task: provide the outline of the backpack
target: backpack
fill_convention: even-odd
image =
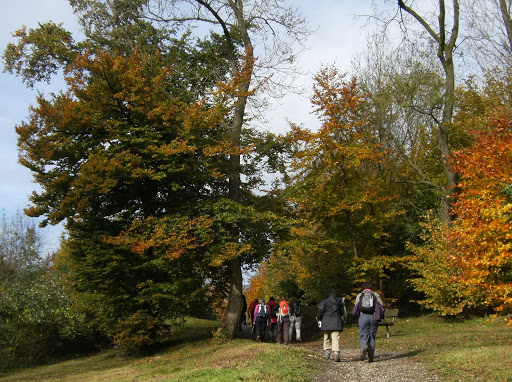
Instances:
[[[276,318],[277,316],[277,312],[279,309],[279,304],[276,303],[276,304],[271,305],[270,311],[270,315],[272,318]]]
[[[288,316],[289,314],[289,306],[288,302],[284,301],[282,301],[279,303],[280,309],[279,307],[279,311],[281,315],[282,316]]]
[[[360,297],[359,304],[361,313],[369,314],[373,314],[375,311],[375,298],[374,294],[370,291],[368,290],[364,290],[366,291],[363,291]]]
[[[297,302],[295,302],[291,307],[291,311],[292,315],[299,317],[301,316],[301,305]]]
[[[264,304],[260,304],[259,303],[258,312],[257,316],[261,318],[266,318],[267,314],[267,306]]]

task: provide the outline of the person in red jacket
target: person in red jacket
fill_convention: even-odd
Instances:
[[[251,303],[249,306],[248,310],[249,316],[251,320],[251,324],[254,326],[255,323],[254,314],[255,309],[259,302],[259,301],[256,297]]]
[[[276,340],[277,324],[277,315],[279,308],[279,306],[276,301],[274,297],[270,297],[269,300],[268,304],[268,308],[270,315],[270,322],[269,329],[271,342],[275,342]]]

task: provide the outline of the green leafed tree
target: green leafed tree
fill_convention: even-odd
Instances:
[[[20,75],[29,86],[63,70],[66,83],[64,91],[39,96],[27,120],[16,126],[21,163],[30,169],[42,190],[31,195],[32,205],[25,210],[30,216],[45,216],[44,225],[65,221],[68,237],[58,261],[79,298],[98,326],[116,343],[128,351],[138,350],[165,338],[172,319],[191,312],[191,306],[204,292],[205,280],[216,281],[214,291],[223,293],[230,280],[225,271],[233,260],[247,264],[258,262],[269,249],[269,230],[276,219],[249,196],[234,200],[231,196],[232,157],[241,155],[245,148],[234,143],[229,123],[235,118],[242,83],[247,83],[245,71],[230,75],[225,36],[213,35],[211,39],[193,40],[186,34],[178,38],[173,31],[158,29],[142,18],[144,1],[99,2],[73,1],[85,31],[85,40],[76,43],[59,25],[43,24],[38,29],[18,32],[18,44],[9,45],[4,54],[6,70]],[[59,31],[48,37],[38,37],[47,26]],[[241,240],[233,240],[232,231],[237,231]],[[63,48],[57,52],[44,46]]]

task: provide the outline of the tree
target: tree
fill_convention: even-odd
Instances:
[[[32,195],[29,215],[46,217],[45,223],[53,224],[65,220],[69,235],[65,250],[60,257],[64,266],[70,269],[69,277],[86,306],[97,308],[96,320],[114,342],[131,351],[150,345],[167,333],[170,320],[186,313],[189,305],[204,289],[206,280],[217,283],[216,291],[225,292],[223,266],[237,262],[251,266],[267,254],[277,226],[275,216],[267,211],[264,200],[246,193],[244,204],[229,199],[233,158],[249,152],[248,148],[233,144],[232,131],[227,127],[238,111],[241,84],[247,84],[249,73],[244,70],[229,76],[225,38],[214,34],[211,40],[192,41],[187,33],[180,38],[143,20],[142,11],[146,2],[134,1],[107,3],[76,0],[75,5],[85,29],[86,40],[66,45],[68,60],[60,60],[54,50],[39,49],[48,44],[61,46],[53,33],[49,41],[39,37],[43,28],[20,32],[18,45],[9,46],[4,55],[7,69],[34,81],[56,72],[57,64],[65,66],[67,89],[59,94],[38,97],[38,106],[32,108],[29,120],[17,127],[22,163],[32,170],[43,191]],[[251,147],[251,131],[243,129],[237,139],[247,140],[247,146]],[[71,41],[68,33],[57,28],[65,41]],[[53,65],[37,65],[42,62],[57,63]],[[247,97],[253,92],[247,90],[242,97]]]
[[[473,56],[481,68],[486,72],[498,70],[503,71],[502,76],[508,76],[512,67],[512,33],[511,2],[508,0],[493,0],[481,1],[467,0],[462,3],[465,4],[466,14],[465,20],[469,28],[470,36],[469,42],[472,48],[469,53]]]
[[[96,321],[124,350],[136,350],[161,339],[170,319],[185,313],[188,307],[181,297],[186,294],[190,303],[202,284],[209,261],[204,245],[211,242],[213,219],[209,218],[228,187],[226,180],[228,164],[225,153],[232,153],[222,122],[230,109],[231,92],[235,85],[221,84],[223,68],[213,57],[213,51],[222,45],[215,42],[202,41],[193,46],[187,38],[181,39],[160,31],[132,16],[132,8],[128,7],[124,22],[102,34],[92,27],[83,42],[74,44],[69,34],[53,24],[41,25],[37,30],[19,31],[19,45],[10,45],[4,55],[7,70],[21,74],[27,82],[48,78],[64,64],[67,88],[58,94],[40,95],[28,121],[17,126],[22,164],[31,169],[43,191],[33,193],[27,213],[33,216],[45,216],[44,224],[55,224],[65,219],[70,239],[60,260],[71,271],[69,276],[86,305],[96,307]],[[93,13],[91,23],[96,26],[110,22],[110,14]],[[210,72],[211,67],[219,74],[215,79],[201,74]],[[45,44],[63,49],[41,49]],[[120,2],[117,7],[106,11],[124,10]],[[194,66],[196,77],[188,76]],[[48,29],[58,32],[42,33]],[[118,34],[125,38],[116,40]]]
[[[242,128],[249,119],[246,110],[247,104],[251,95],[251,83],[255,81],[257,86],[264,86],[266,81],[274,91],[282,88],[285,83],[267,76],[263,82],[258,76],[265,73],[258,70],[258,61],[261,68],[268,68],[276,79],[283,70],[287,75],[294,72],[287,69],[294,60],[293,45],[301,40],[308,32],[306,23],[294,8],[286,6],[282,0],[186,0],[175,2],[164,0],[154,0],[150,13],[155,20],[162,22],[206,22],[220,27],[226,42],[228,60],[231,66],[231,77],[245,79],[239,83],[234,110],[229,122],[229,128],[231,144],[236,150],[242,147]],[[240,256],[236,256],[226,261],[229,278],[229,288],[228,305],[220,331],[225,331],[230,338],[234,335],[241,312],[242,278],[242,260]],[[230,154],[229,191],[229,199],[237,203],[241,203],[241,164],[239,152]],[[232,226],[232,242],[237,243],[243,238],[236,228]],[[256,58],[255,50],[261,52],[261,56]],[[253,41],[259,41],[261,46],[255,46]],[[241,52],[238,48],[236,42],[240,42]],[[293,80],[290,76],[287,81]]]
[[[44,260],[41,256],[41,251],[43,242],[41,233],[37,229],[37,224],[33,221],[29,221],[19,210],[14,216],[9,219],[3,212],[0,218],[0,278],[7,280],[19,278],[23,278],[24,274],[29,274],[42,266]]]
[[[411,235],[417,230],[417,223],[421,215],[439,206],[445,196],[446,181],[443,173],[442,160],[439,156],[437,127],[435,121],[441,120],[443,78],[436,63],[417,41],[403,42],[397,47],[391,48],[387,33],[378,33],[371,37],[367,49],[353,66],[353,70],[362,90],[366,95],[369,104],[367,118],[375,128],[379,142],[394,153],[394,160],[386,162],[392,175],[392,182],[397,186],[400,202],[405,211],[400,230]],[[451,146],[457,143],[451,139]]]
[[[36,222],[18,212],[9,218],[2,213],[0,223],[0,370],[6,371],[15,367],[26,366],[62,353],[70,346],[84,349],[90,346],[93,335],[93,331],[83,315],[74,307],[68,290],[61,281],[61,275],[55,268],[51,257],[44,257],[42,252],[43,236]]]
[[[454,53],[459,33],[460,13],[459,0],[452,0],[452,10],[453,15],[452,20],[451,31],[447,31],[447,12],[449,10],[444,0],[439,1],[437,17],[437,30],[430,21],[423,16],[406,2],[402,0],[398,0],[399,9],[404,11],[415,19],[428,34],[436,47],[436,54],[443,68],[445,75],[442,115],[442,117],[438,124],[438,142],[447,183],[446,184],[446,195],[450,196],[456,183],[456,176],[447,161],[451,151],[449,144],[449,140],[450,128],[453,116],[455,97],[455,76]],[[444,206],[442,213],[446,221],[450,220],[448,213],[449,207],[447,203],[450,198],[443,198]]]
[[[368,122],[368,105],[366,97],[360,90],[355,79],[347,80],[334,68],[323,68],[315,77],[314,94],[311,100],[323,125],[317,132],[294,125],[287,137],[294,145],[291,168],[293,175],[287,193],[296,220],[291,238],[280,243],[266,268],[269,281],[273,270],[284,264],[301,289],[312,298],[325,294],[326,285],[319,285],[320,281],[329,278],[343,284],[343,289],[351,288],[354,280],[349,269],[361,262],[379,258],[387,252],[390,225],[401,212],[395,205],[395,193],[389,181],[390,177],[386,163],[394,160],[394,152],[386,150],[378,139],[376,127]]]
[[[457,217],[447,239],[457,244],[458,252],[451,257],[454,267],[461,271],[457,276],[468,290],[484,290],[485,296],[480,306],[468,303],[468,308],[483,308],[492,307],[498,311],[507,312],[512,308],[512,252],[510,251],[511,233],[512,228],[510,194],[511,186],[510,182],[512,151],[512,137],[509,114],[503,115],[497,114],[490,122],[488,131],[475,132],[474,143],[471,148],[453,153],[454,168],[460,173],[461,179],[458,184],[460,192],[454,206],[454,213]]]
[[[473,141],[470,147],[453,152],[451,159],[453,167],[460,175],[457,197],[452,207],[452,214],[456,217],[449,227],[432,224],[424,245],[412,247],[419,258],[412,265],[421,277],[413,281],[416,287],[427,295],[423,304],[443,314],[452,315],[487,314],[493,311],[507,313],[511,308],[511,282],[512,257],[510,251],[511,231],[510,167],[512,139],[509,114],[492,108],[486,112],[487,127],[473,130]]]

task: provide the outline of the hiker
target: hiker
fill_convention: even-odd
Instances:
[[[358,316],[359,334],[361,354],[360,359],[365,361],[367,357],[369,362],[373,362],[375,353],[376,337],[378,326],[378,322],[383,319],[384,309],[382,300],[379,294],[372,290],[373,286],[371,282],[364,282],[362,285],[363,291],[357,295],[352,313],[354,316]]]
[[[276,340],[277,324],[277,315],[279,307],[274,297],[270,297],[269,299],[268,306],[270,317],[269,321],[270,321],[269,331],[270,333],[271,342],[275,342]]]
[[[319,322],[319,326],[324,335],[323,349],[325,350],[324,358],[330,359],[331,353],[331,349],[334,353],[334,362],[340,362],[340,335],[343,330],[343,325],[346,321],[347,313],[344,299],[337,297],[337,291],[333,288],[328,297],[319,303],[318,307],[317,320]]]
[[[278,312],[277,317],[277,338],[279,343],[282,344],[284,340],[284,344],[288,345],[290,340],[289,338],[290,326],[289,308],[289,304],[286,300],[284,294],[280,299]]]
[[[241,330],[242,330],[242,324],[245,324],[246,322],[246,318],[247,302],[246,298],[244,294],[242,294],[242,304],[243,306],[239,322],[238,329]]]
[[[290,319],[289,338],[292,343],[294,327],[295,328],[296,336],[295,335],[296,342],[301,342],[301,305],[299,301],[296,297],[292,297],[290,303]]]
[[[254,313],[255,320],[254,329],[256,336],[256,341],[259,342],[264,341],[265,337],[265,333],[269,316],[269,311],[264,299],[261,299],[260,303],[256,307]]]
[[[259,302],[259,301],[256,297],[251,303],[248,310],[249,316],[251,320],[251,324],[253,327],[255,323],[254,318],[254,311]]]

